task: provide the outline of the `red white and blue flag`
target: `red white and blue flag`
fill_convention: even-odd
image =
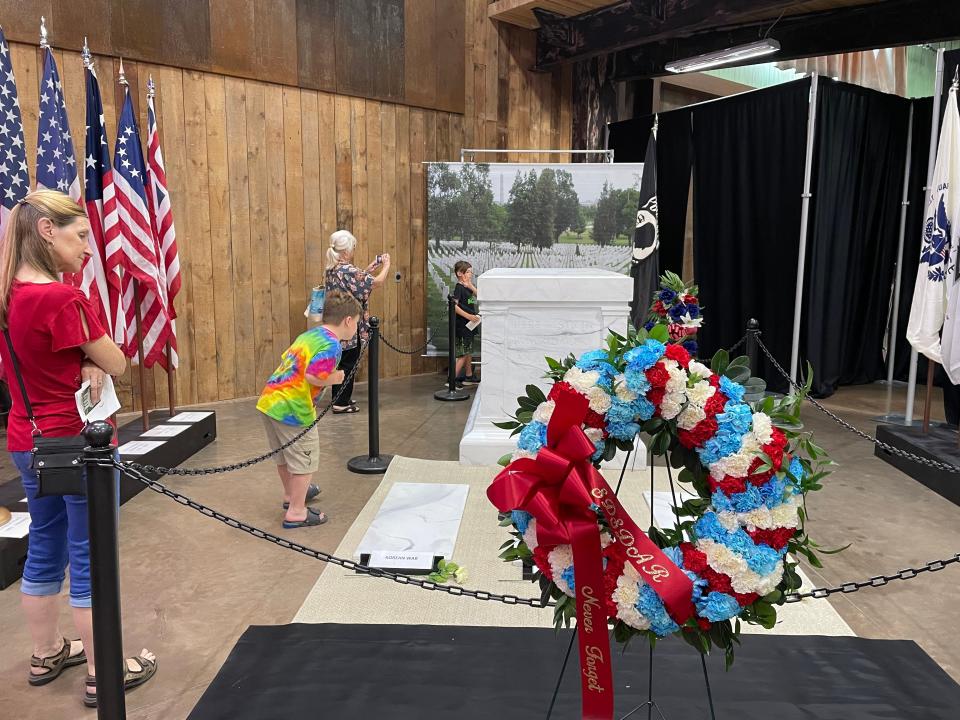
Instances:
[[[7,218],[18,201],[29,193],[29,177],[25,151],[24,133],[17,91],[10,56],[9,46],[0,27],[0,240],[2,240]]]
[[[142,344],[145,368],[159,362],[166,368],[165,347],[171,331],[170,320],[163,300],[165,284],[159,269],[156,240],[153,233],[145,186],[146,169],[131,96],[127,91],[118,127],[114,158],[114,171],[113,178],[116,192],[121,248],[121,252],[108,255],[111,270],[118,265],[123,267],[122,300],[126,330],[125,353],[136,362],[137,348],[137,318],[136,297],[140,300]]]
[[[59,190],[80,203],[80,186],[73,143],[70,132],[62,86],[55,60],[50,48],[46,47],[44,51],[44,71],[40,86],[39,121],[38,130],[36,181],[37,188]]]
[[[181,287],[180,267],[174,222],[160,142],[153,96],[153,82],[151,77],[147,103],[147,121],[148,127],[147,150],[147,194],[159,266],[161,297],[170,319],[170,332],[169,336],[171,361],[173,369],[178,366],[175,319],[176,315],[174,300]]]
[[[121,276],[119,266],[115,263],[108,273],[110,255],[121,252],[119,221],[99,84],[91,63],[86,70],[86,142],[85,173],[85,204],[91,230],[90,237],[91,257],[85,262],[82,273],[81,288],[100,312],[111,336],[118,345],[123,346],[125,342],[125,323],[121,305]]]

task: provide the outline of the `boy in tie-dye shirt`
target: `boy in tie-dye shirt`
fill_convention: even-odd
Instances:
[[[319,468],[319,433],[315,423],[317,416],[315,403],[326,387],[343,383],[344,372],[336,369],[341,357],[341,342],[350,340],[357,333],[357,324],[361,310],[359,303],[348,293],[333,291],[326,296],[322,324],[300,335],[282,355],[281,363],[268,380],[256,406],[260,412],[271,450],[279,450],[275,456],[279,475],[283,486],[285,515],[283,525],[286,529],[319,525],[327,521],[327,515],[306,506],[306,502],[319,494],[319,487],[312,484],[313,476]]]

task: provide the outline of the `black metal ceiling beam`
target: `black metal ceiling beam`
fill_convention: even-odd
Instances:
[[[937,0],[895,0],[868,6],[861,6],[781,19],[769,36],[781,44],[780,52],[760,60],[749,60],[740,64],[751,64],[764,61],[779,61],[911,44],[942,42],[960,37],[960,2]],[[666,63],[758,40],[758,31],[769,26],[764,23],[723,31],[708,31],[688,37],[659,41],[617,53],[615,65],[617,80],[655,77],[668,74],[664,67]]]
[[[560,63],[631,48],[639,45],[672,37],[688,35],[705,29],[731,26],[747,17],[756,17],[756,12],[762,12],[771,19],[767,22],[771,25],[781,12],[796,4],[796,0],[627,0],[618,4],[570,17],[566,17],[538,9],[533,11],[540,24],[537,34],[537,50],[536,69],[547,70]]]

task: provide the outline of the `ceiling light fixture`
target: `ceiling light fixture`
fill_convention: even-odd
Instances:
[[[718,66],[773,54],[780,50],[780,43],[773,39],[764,39],[759,41],[722,50],[704,54],[689,58],[670,62],[665,65],[665,70],[674,73],[680,73],[693,72]]]

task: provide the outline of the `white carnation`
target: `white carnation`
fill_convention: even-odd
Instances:
[[[754,413],[752,417],[752,427],[753,433],[756,437],[761,445],[769,444],[772,440],[772,423],[770,417],[763,413]]]
[[[711,397],[715,394],[716,390],[707,380],[700,380],[692,388],[687,389],[687,396],[690,402],[703,407]]]
[[[686,396],[682,393],[669,393],[665,395],[660,407],[661,415],[664,419],[670,420],[676,417],[680,412],[682,404]]]
[[[685,393],[687,382],[687,375],[685,371],[674,362],[674,368],[668,368],[669,379],[665,388],[667,393]]]
[[[591,388],[595,386],[599,380],[600,376],[599,372],[595,371],[582,371],[580,368],[574,367],[568,370],[564,377],[564,381],[571,385],[575,389],[585,395],[588,393]]]
[[[593,411],[599,414],[605,414],[610,410],[612,402],[608,393],[601,386],[593,386],[586,394],[589,400],[589,408]]]
[[[709,378],[712,373],[709,368],[698,361],[694,360],[691,360],[688,366],[688,370],[691,374],[695,374],[702,378]]]
[[[677,420],[678,428],[686,430],[691,430],[700,422],[706,418],[705,411],[701,407],[691,403],[680,414]]]
[[[526,458],[536,458],[536,453],[535,453],[518,448],[513,454],[510,461],[515,461],[519,459]]]
[[[596,428],[586,428],[583,432],[588,439],[592,442],[595,443],[603,438],[603,430]]]
[[[523,534],[523,541],[532,553],[538,546],[536,530],[536,519],[531,519],[528,524],[526,531]]]
[[[638,630],[646,630],[650,628],[650,623],[649,619],[639,613],[635,606],[631,605],[625,605],[618,604],[617,617],[626,624]]]
[[[637,399],[638,395],[627,387],[624,375],[621,374],[616,376],[614,383],[615,394],[618,399],[624,402],[632,402]]]
[[[539,404],[533,415],[533,420],[540,422],[544,424],[549,424],[551,418],[555,407],[555,403],[552,399]]]

